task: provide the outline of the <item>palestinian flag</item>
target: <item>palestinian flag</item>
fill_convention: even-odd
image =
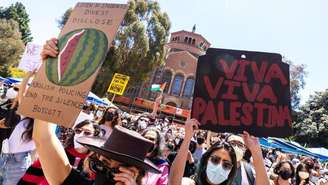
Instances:
[[[162,83],[164,84],[152,84],[151,88],[147,89],[151,91],[156,91],[163,92],[165,88],[166,84],[167,83]]]

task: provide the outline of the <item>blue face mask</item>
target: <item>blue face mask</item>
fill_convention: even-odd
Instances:
[[[229,174],[231,170],[227,170],[222,167],[222,164],[215,165],[210,161],[208,161],[206,170],[206,174],[209,181],[213,184],[220,184],[226,180],[228,179]]]

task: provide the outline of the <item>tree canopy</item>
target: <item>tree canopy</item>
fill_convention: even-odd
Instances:
[[[328,89],[325,90],[320,92],[317,92],[313,95],[311,95],[309,100],[304,104],[306,105],[301,106],[299,112],[296,113],[293,125],[294,125],[294,130],[295,136],[295,140],[303,144],[307,144],[308,146],[315,147],[322,146],[328,148]]]
[[[0,19],[0,65],[5,65],[5,64],[9,65],[16,64],[18,63],[24,51],[24,44],[21,39],[21,35],[19,31],[18,23],[12,19],[8,20],[4,19]]]
[[[10,19],[14,20],[18,23],[20,34],[21,32],[21,38],[25,44],[32,41],[33,39],[30,29],[29,24],[30,21],[29,16],[26,11],[26,10],[25,6],[21,3],[19,2],[17,2],[6,8],[0,8],[0,19],[5,19],[9,20]]]

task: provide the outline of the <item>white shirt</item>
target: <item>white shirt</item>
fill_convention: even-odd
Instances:
[[[4,141],[5,146],[2,147],[8,147],[2,152],[7,153],[12,153],[10,154],[25,152],[31,151],[35,150],[35,145],[32,139],[31,140],[26,142],[27,141],[22,140],[22,134],[26,131],[26,127],[29,121],[29,119],[24,119],[17,124],[9,138]]]

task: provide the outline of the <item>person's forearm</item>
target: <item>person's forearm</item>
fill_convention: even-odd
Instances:
[[[263,158],[261,150],[256,152],[252,152],[253,162],[256,174],[256,184],[259,185],[270,185],[269,179],[267,175],[265,167]]]
[[[63,147],[58,139],[55,135],[52,129],[50,124],[46,122],[38,120],[34,121],[33,135],[33,139],[35,143],[38,155],[46,178],[50,185],[60,185],[70,173],[71,167]]]
[[[177,155],[172,164],[170,171],[169,180],[169,184],[172,185],[181,185],[181,183],[183,176],[188,154],[189,148],[190,140],[184,140],[181,145]]]
[[[28,82],[31,76],[32,76],[32,72],[28,72],[28,75],[22,80],[19,91],[18,92],[18,103],[21,104],[21,101],[25,92],[27,88]]]

